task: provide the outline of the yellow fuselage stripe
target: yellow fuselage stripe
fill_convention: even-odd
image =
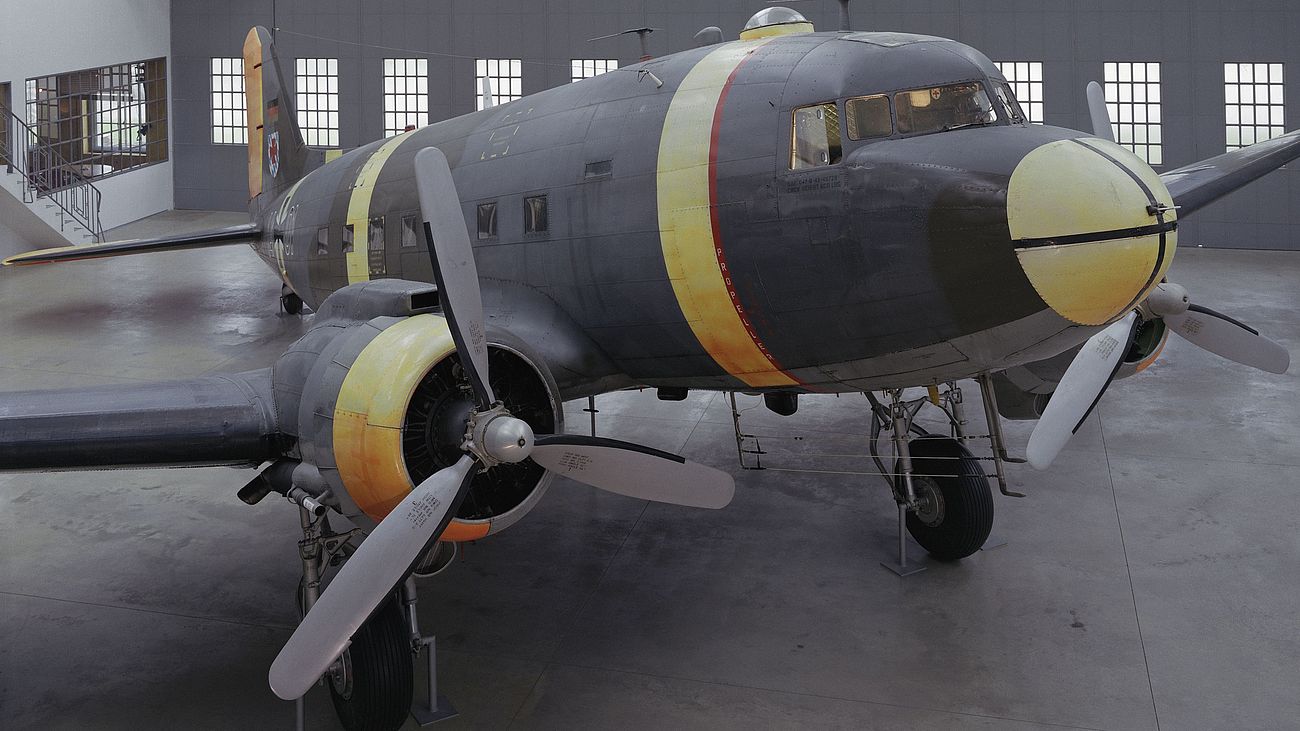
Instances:
[[[347,273],[349,284],[370,280],[369,249],[369,230],[370,208],[375,185],[387,160],[408,137],[409,132],[395,136],[382,145],[360,166],[349,202],[347,220],[353,229],[353,250],[346,254]],[[381,249],[384,242],[378,242]]]
[[[710,181],[715,119],[732,75],[749,54],[764,41],[729,43],[709,53],[689,72],[674,95],[665,119],[658,156],[657,177],[658,217],[664,261],[677,300],[690,327],[706,352],[728,373],[754,388],[800,385],[779,367],[750,327],[731,286],[721,242],[715,236],[714,218],[718,201],[713,200]]]

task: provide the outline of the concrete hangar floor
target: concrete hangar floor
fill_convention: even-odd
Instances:
[[[1023,500],[998,497],[996,531],[1009,545],[902,580],[879,565],[896,541],[894,504],[879,477],[739,470],[726,398],[699,392],[683,403],[660,403],[648,391],[599,397],[599,432],[673,450],[737,473],[738,497],[724,512],[698,512],[608,495],[574,483],[556,484],[529,518],[494,539],[469,546],[459,563],[422,585],[421,619],[439,637],[440,685],[462,714],[442,728],[1007,728],[1170,729],[1293,728],[1300,715],[1300,551],[1298,381],[1231,366],[1174,338],[1150,372],[1117,384],[1048,473],[1012,467],[1012,487],[1030,494]],[[234,497],[250,472],[209,469],[0,476],[0,724],[8,728],[291,728],[294,708],[267,688],[266,670],[295,622],[297,511],[279,499],[248,507]],[[161,379],[262,367],[304,330],[302,318],[277,313],[278,282],[247,249],[228,247],[0,273],[0,390]],[[1183,249],[1171,277],[1300,353],[1300,253]],[[805,398],[799,414],[786,420],[754,407],[743,416],[749,430],[769,435],[769,465],[848,470],[807,454],[860,452],[868,417],[862,398]],[[239,222],[238,216],[177,211],[113,232],[116,238]],[[326,690],[309,694],[309,729],[337,728]],[[569,404],[569,429],[587,429],[582,403]],[[1029,424],[1009,424],[1013,450],[1023,450]]]

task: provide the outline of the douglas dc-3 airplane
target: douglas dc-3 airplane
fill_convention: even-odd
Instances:
[[[936,558],[955,561],[979,549],[993,523],[991,487],[960,439],[918,434],[903,389],[922,385],[950,400],[957,379],[978,378],[998,454],[998,416],[1039,419],[1027,449],[1032,465],[1046,468],[1110,383],[1153,362],[1170,331],[1229,359],[1279,374],[1289,367],[1288,351],[1236,321],[1195,304],[1164,276],[1175,252],[1178,223],[1202,207],[1300,155],[1300,135],[1292,134],[1160,175],[1115,141],[1099,87],[1088,89],[1094,134],[1028,123],[1005,79],[985,55],[952,40],[896,33],[819,32],[792,10],[771,7],[752,18],[740,39],[705,45],[378,141],[322,164],[305,145],[266,28],[253,28],[245,42],[251,224],[202,234],[37,251],[4,262],[23,265],[249,242],[284,281],[286,308],[308,305],[317,312],[310,330],[269,369],[189,381],[0,395],[0,469],[13,470],[216,465],[267,466],[239,495],[250,504],[275,491],[298,503],[304,516],[302,622],[269,670],[270,687],[283,699],[299,698],[324,675],[349,728],[396,728],[411,707],[411,652],[400,588],[411,571],[425,571],[451,543],[487,538],[524,518],[557,474],[628,496],[719,509],[735,491],[730,475],[651,448],[562,432],[562,401],[634,386],[653,387],[669,399],[689,389],[762,393],[773,410],[789,414],[801,393],[867,392],[877,430],[893,430],[894,492],[909,531]],[[350,554],[322,592],[321,573]]]

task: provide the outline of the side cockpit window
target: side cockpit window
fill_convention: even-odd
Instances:
[[[793,116],[792,147],[790,169],[804,169],[835,164],[842,159],[842,145],[839,115],[835,102],[795,109]]]
[[[888,95],[875,95],[867,97],[853,98],[846,102],[845,113],[848,135],[854,141],[889,136],[893,133],[893,124],[890,108],[890,101]]]
[[[1013,123],[1021,123],[1027,121],[1027,117],[1015,96],[1011,86],[1005,82],[994,82],[994,88],[997,96],[1003,107],[1003,110],[1007,118]]]
[[[899,132],[903,134],[919,134],[945,131],[974,126],[993,124],[998,120],[993,104],[981,84],[976,81],[900,92],[894,97]]]

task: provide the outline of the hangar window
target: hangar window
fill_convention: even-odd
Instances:
[[[76,184],[82,179],[103,177],[168,159],[168,113],[166,59],[160,58],[27,79],[27,119],[33,130],[29,147],[48,145],[61,159],[56,161],[53,155],[38,156],[29,169],[42,193]]]
[[[548,229],[548,222],[547,199],[545,195],[529,197],[524,199],[525,225],[525,233],[545,233]]]
[[[342,236],[342,250],[345,255],[354,251],[354,225],[350,223],[343,225]]]
[[[482,203],[477,206],[477,233],[479,239],[485,239],[497,236],[497,204],[494,200],[493,202]]]
[[[409,127],[422,127],[429,123],[428,107],[429,103],[427,58],[388,59],[383,60],[384,84],[384,133],[387,138],[401,133]]]
[[[477,100],[476,109],[481,110],[485,107],[482,91],[482,82],[484,78],[489,79],[494,102],[499,105],[522,97],[522,61],[518,59],[476,59],[475,95]]]
[[[889,97],[884,94],[847,100],[845,108],[848,135],[851,140],[860,140],[891,135],[893,131]]]
[[[318,230],[316,249],[316,256],[323,256],[328,255],[329,228],[323,227]]]
[[[572,81],[576,82],[618,69],[619,65],[617,59],[571,59]]]
[[[938,132],[996,123],[997,116],[992,103],[983,86],[976,81],[957,84],[898,92],[894,98],[898,129],[902,134],[918,134]]]
[[[1022,117],[1033,123],[1044,124],[1044,102],[1043,62],[995,62],[1013,91],[1012,104],[1018,99]]]
[[[1104,67],[1105,97],[1115,139],[1149,164],[1158,165],[1163,163],[1161,120],[1160,64],[1139,62],[1105,62]]]
[[[791,169],[803,169],[835,164],[839,162],[842,156],[842,145],[839,116],[837,106],[832,102],[796,109],[793,114],[792,148],[790,165]]]
[[[212,143],[217,144],[247,144],[247,117],[243,58],[212,58],[210,68],[211,75]]]
[[[317,58],[298,58],[296,62],[296,96],[298,121],[307,145],[318,147],[339,147],[339,76],[337,59]]]
[[[401,220],[402,226],[402,231],[401,248],[413,248],[418,245],[417,222],[417,217],[413,214],[403,216]]]
[[[1230,151],[1285,134],[1283,87],[1283,63],[1225,63],[1226,150]]]

